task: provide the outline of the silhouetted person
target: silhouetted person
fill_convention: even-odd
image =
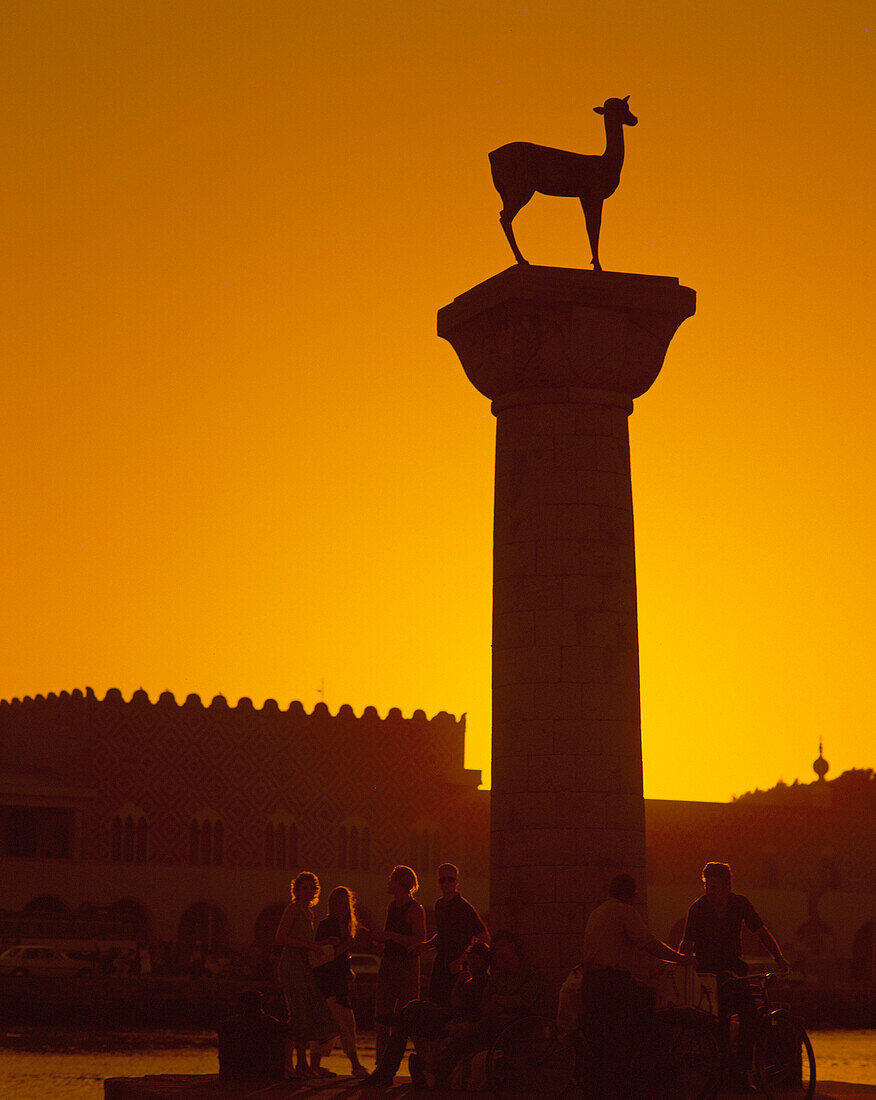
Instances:
[[[393,899],[388,906],[384,931],[372,933],[373,938],[385,946],[378,974],[375,1005],[376,1056],[378,1064],[382,1057],[393,1020],[397,1012],[409,1001],[417,999],[419,992],[419,957],[413,950],[425,941],[425,914],[422,906],[413,897],[419,886],[416,874],[409,866],[398,865],[392,871],[387,884],[387,891]]]
[[[262,1006],[262,994],[258,991],[250,991],[241,996],[241,1012],[221,1022],[218,1029],[218,1053],[221,1078],[252,1078],[270,1081],[283,1080],[285,1076],[287,1025],[264,1012]]]
[[[778,969],[787,970],[788,965],[778,944],[747,897],[732,892],[732,871],[727,863],[709,862],[702,870],[704,893],[688,909],[681,951],[695,954],[698,972],[717,975],[719,1025],[725,1057],[730,1051],[730,1018],[735,1012],[740,1020],[736,1055],[728,1065],[730,1084],[738,1090],[755,1092],[748,1079],[751,1066],[756,1020],[756,1008],[751,990],[746,982],[732,980],[733,976],[744,977],[749,971],[742,957],[741,928],[743,921],[773,957]]]
[[[690,966],[693,960],[671,948],[652,933],[635,907],[637,888],[635,880],[629,874],[618,874],[609,884],[609,897],[591,912],[585,927],[582,960],[585,970],[582,992],[582,1021],[587,1050],[595,1057],[590,1074],[594,1083],[594,1094],[605,1098],[625,1095],[630,1059],[643,1040],[653,1006],[654,991],[633,976],[643,969],[642,951],[658,959]]]
[[[453,1021],[475,1021],[479,1018],[484,991],[487,983],[490,951],[482,942],[471,943],[465,954],[451,992],[450,1005],[444,1005],[424,1000],[410,1001],[397,1013],[382,1057],[375,1069],[364,1081],[369,1085],[391,1087],[401,1064],[408,1039],[414,1037],[417,1041],[417,1053],[410,1056],[409,1063],[411,1076],[415,1087],[423,1087],[434,1067],[424,1049],[438,1040]]]
[[[350,1001],[350,989],[355,976],[351,966],[350,953],[357,930],[357,922],[354,910],[355,895],[346,887],[338,886],[329,895],[327,916],[319,923],[316,932],[317,941],[337,940],[332,960],[314,968],[313,972],[316,982],[339,1029],[342,1048],[350,1060],[352,1077],[365,1077],[367,1072],[359,1061],[356,1046],[356,1024]]]
[[[441,1046],[436,1055],[434,1075],[438,1086],[446,1083],[455,1068],[461,1061],[489,1048],[504,1028],[516,1017],[536,1013],[540,998],[540,986],[514,935],[508,931],[498,931],[493,938],[490,950],[490,970],[479,1008],[478,1018],[471,1022],[460,1024]]]
[[[468,947],[476,940],[488,944],[489,936],[486,926],[474,907],[459,892],[459,869],[451,863],[444,863],[438,867],[438,882],[442,895],[435,903],[434,910],[436,932],[421,946],[420,950],[437,949],[430,980],[428,1000],[435,1004],[449,1006],[456,977],[461,970],[463,958]]]
[[[321,1068],[320,1061],[327,1042],[338,1034],[337,1026],[316,983],[308,954],[315,947],[335,947],[338,937],[330,937],[323,941],[315,941],[312,909],[317,903],[320,887],[318,877],[310,872],[300,872],[291,885],[293,901],[285,909],[275,935],[275,942],[283,947],[278,973],[287,1008],[289,1032],[295,1048],[295,1076],[305,1078],[331,1075]],[[309,1041],[311,1045],[311,1061],[308,1067],[306,1055]]]

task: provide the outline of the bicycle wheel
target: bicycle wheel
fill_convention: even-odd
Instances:
[[[525,1017],[511,1023],[498,1036],[487,1053],[487,1082],[492,1093],[503,1100],[523,1097],[558,1098],[566,1092],[573,1081],[575,1068],[575,1049],[571,1041],[557,1038],[555,1022],[547,1017]]]
[[[720,1078],[720,1046],[715,1022],[710,1016],[689,1016],[683,1022],[675,1038],[671,1056],[672,1071],[669,1094],[678,1100],[708,1100],[716,1094]]]
[[[816,1081],[815,1059],[811,1044],[805,1030],[784,1012],[778,1012],[767,1018],[755,1043],[755,1069],[758,1086],[770,1100],[811,1100],[815,1093]]]

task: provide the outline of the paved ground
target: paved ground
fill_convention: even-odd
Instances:
[[[392,1100],[415,1097],[424,1100],[427,1095],[433,1100],[459,1100],[464,1094],[460,1092],[433,1092],[426,1094],[413,1089],[408,1078],[398,1077],[395,1087],[386,1090],[363,1087],[360,1082],[345,1078],[334,1078],[312,1083],[287,1082],[267,1084],[221,1082],[217,1076],[168,1075],[137,1078],[108,1079],[105,1083],[105,1100],[288,1100],[378,1100],[382,1097]],[[816,1100],[871,1100],[876,1094],[876,1087],[832,1082],[819,1083]],[[587,1097],[586,1092],[575,1092],[575,1096],[581,1100]],[[723,1094],[718,1100],[732,1100],[732,1094]],[[470,1094],[486,1099],[487,1093]]]

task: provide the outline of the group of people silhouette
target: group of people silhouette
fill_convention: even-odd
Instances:
[[[278,1073],[307,1079],[335,1075],[321,1064],[339,1038],[354,1077],[373,1087],[391,1087],[411,1038],[417,1047],[408,1062],[413,1085],[424,1089],[477,1084],[477,1054],[486,1051],[512,1019],[539,1011],[544,1005],[542,984],[511,931],[490,932],[476,910],[460,893],[459,868],[446,862],[436,871],[440,894],[434,905],[434,935],[426,936],[426,913],[415,895],[420,887],[415,870],[402,864],[393,868],[386,885],[390,899],[383,929],[363,929],[382,952],[375,997],[376,1066],[370,1073],[358,1058],[356,1027],[350,996],[354,976],[349,957],[359,930],[353,892],[341,885],[330,892],[326,915],[317,925],[313,916],[321,888],[314,873],[302,871],[291,884],[292,900],[283,913],[275,936],[282,949],[278,973],[287,1008],[287,1024],[272,1023],[275,1050],[289,1042],[295,1054],[290,1068],[282,1057],[272,1056]],[[747,1077],[751,1059],[756,1011],[747,983],[732,980],[748,972],[742,957],[741,928],[745,923],[782,971],[789,969],[779,946],[747,897],[732,891],[732,873],[728,864],[712,862],[702,869],[703,894],[690,906],[678,951],[654,935],[637,909],[637,885],[631,876],[619,873],[610,883],[607,899],[591,912],[584,929],[582,957],[560,994],[559,1031],[579,1030],[593,1048],[603,1052],[592,1083],[599,1097],[621,1096],[616,1090],[654,1001],[654,988],[640,980],[644,956],[716,976],[718,1025],[727,1051],[728,1082],[737,1092],[755,1091]],[[426,998],[419,999],[420,955],[436,951]],[[250,1038],[257,1029],[253,1015],[241,1018],[252,1062],[256,1049]],[[738,1039],[731,1053],[728,1022],[734,1013],[739,1019]],[[226,1066],[234,1063],[233,1042],[226,1042]]]

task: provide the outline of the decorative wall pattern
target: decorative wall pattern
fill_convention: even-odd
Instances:
[[[299,864],[327,867],[338,863],[340,825],[358,821],[369,828],[370,867],[390,866],[408,858],[411,830],[428,820],[442,837],[442,847],[468,859],[471,873],[486,874],[489,803],[487,792],[477,792],[481,773],[465,769],[463,761],[465,721],[443,712],[430,719],[420,710],[407,719],[395,708],[383,720],[372,706],[359,716],[346,704],[334,715],[321,703],[309,714],[295,701],[284,711],[271,699],[259,710],[246,698],[233,707],[220,695],[207,705],[192,694],[181,704],[167,691],[154,704],[143,690],[127,701],[113,688],[101,699],[90,690],[0,702],[0,770],[40,776],[42,781],[94,790],[82,818],[81,859],[109,860],[113,853],[113,823],[131,803],[140,808],[148,826],[150,863],[189,864],[192,822],[222,821],[222,863],[227,866],[266,866],[266,822],[295,821]]]

